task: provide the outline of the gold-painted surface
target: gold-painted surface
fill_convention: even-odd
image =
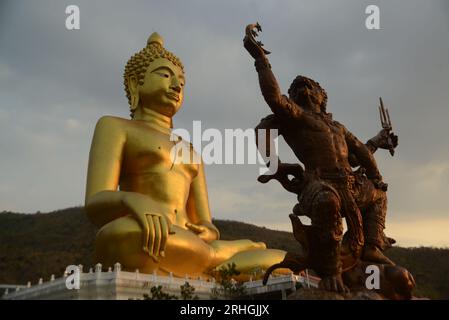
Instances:
[[[97,123],[90,151],[85,202],[86,211],[91,221],[100,228],[96,240],[96,258],[105,266],[120,262],[125,270],[138,270],[145,273],[157,272],[163,274],[171,272],[177,276],[204,276],[213,269],[231,262],[236,263],[237,269],[249,274],[253,269],[266,269],[284,258],[285,252],[280,250],[266,249],[265,244],[246,240],[224,241],[219,239],[219,231],[212,223],[203,164],[187,163],[173,163],[169,153],[175,142],[170,140],[172,118],[181,106],[183,100],[185,79],[182,65],[178,58],[164,48],[162,38],[157,34],[153,34],[148,41],[147,47],[130,59],[125,71],[125,84],[131,110],[132,118],[126,119],[110,116],[102,117]]]

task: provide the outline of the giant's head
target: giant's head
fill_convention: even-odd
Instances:
[[[288,91],[289,97],[299,105],[305,108],[311,109],[315,111],[326,112],[327,94],[325,90],[318,83],[311,79],[303,76],[297,76],[292,83]]]
[[[175,55],[168,51],[163,46],[163,40],[157,33],[153,33],[149,38],[147,42],[147,46],[130,58],[125,67],[124,82],[126,94],[130,106],[131,118],[138,107],[148,108],[167,116],[171,117],[180,109],[183,99],[183,89],[185,82],[183,66],[180,60]]]

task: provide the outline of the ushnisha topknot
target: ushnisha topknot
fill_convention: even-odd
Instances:
[[[163,46],[163,38],[156,32],[155,32],[151,34],[147,41],[147,46],[151,45],[152,44],[159,44],[162,48]]]
[[[139,85],[143,85],[146,71],[150,63],[156,59],[160,58],[164,58],[170,61],[175,65],[181,68],[184,73],[184,67],[179,58],[169,51],[165,49],[163,45],[164,43],[163,39],[157,32],[153,32],[148,39],[146,47],[135,54],[129,59],[125,67],[124,76],[124,83],[126,95],[130,106],[131,118],[134,116],[135,107],[131,103],[131,94],[128,85],[129,78],[132,76],[136,77]]]

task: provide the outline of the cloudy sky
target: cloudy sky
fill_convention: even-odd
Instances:
[[[203,128],[253,128],[269,111],[261,96],[252,60],[242,46],[245,25],[258,21],[263,27],[262,40],[272,53],[269,57],[284,93],[296,74],[306,75],[320,82],[329,94],[328,110],[364,142],[380,129],[377,110],[378,97],[382,96],[390,111],[395,131],[401,141],[393,158],[383,149],[375,154],[381,171],[389,187],[389,205],[387,233],[404,246],[432,245],[449,247],[449,1],[425,1],[264,1],[260,0],[218,1],[22,1],[1,0],[0,9],[0,210],[29,213],[50,211],[83,204],[88,154],[95,123],[103,114],[128,118],[127,101],[124,94],[122,75],[127,59],[144,46],[149,35],[156,30],[164,37],[166,47],[181,58],[185,66],[187,81],[184,106],[174,120],[175,127],[191,130],[193,120],[201,120]],[[211,208],[215,218],[238,220],[277,229],[290,230],[288,215],[295,202],[295,196],[286,192],[275,181],[263,186],[257,182],[258,165],[208,165],[206,169]],[[80,30],[67,31],[65,8],[72,3],[80,7]],[[367,30],[365,9],[370,3],[380,7],[380,30]],[[294,157],[281,142],[281,159],[293,161]]]

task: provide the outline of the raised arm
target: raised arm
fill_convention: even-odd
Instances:
[[[277,81],[271,69],[271,66],[263,50],[246,36],[244,40],[244,46],[250,54],[255,60],[255,66],[258,73],[260,87],[265,100],[274,114],[281,117],[295,118],[297,119],[301,117],[304,111],[299,106],[286,96],[282,95]]]

